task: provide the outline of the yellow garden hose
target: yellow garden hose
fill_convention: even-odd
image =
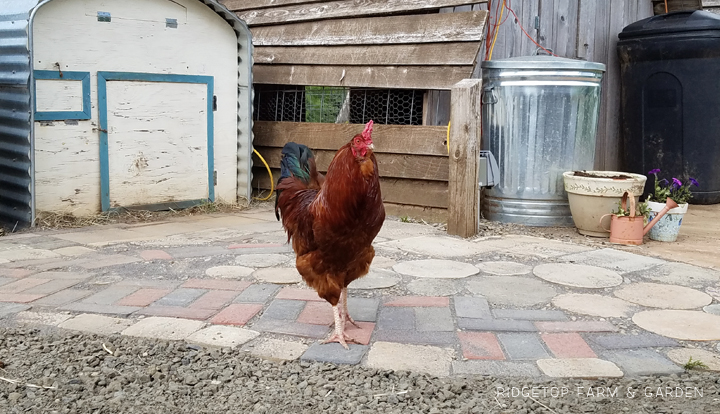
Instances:
[[[494,36],[487,59],[487,60],[491,60],[496,40],[497,40],[498,35],[499,31],[499,27],[496,27],[495,30]],[[503,0],[501,4],[501,9],[499,19],[497,20],[498,24],[498,25],[502,23],[502,20],[505,8],[505,0]]]
[[[270,168],[268,164],[259,152],[255,149],[253,149],[254,153],[258,156],[265,166],[269,174],[270,178],[271,188],[270,192],[268,196],[264,198],[252,197],[256,200],[263,201],[265,201],[271,198],[274,192],[274,181],[272,173]]]
[[[446,142],[448,154],[450,153],[449,147],[450,133],[450,127],[451,123],[449,120],[447,130],[447,135]]]

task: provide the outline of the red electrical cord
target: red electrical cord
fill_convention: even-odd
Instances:
[[[521,30],[536,46],[553,56],[558,57],[556,54],[540,45],[527,33],[513,9],[511,7],[510,0],[500,0],[497,7],[496,5],[495,18],[495,23],[488,24],[488,34],[486,38],[486,58],[487,58],[492,40],[500,26],[507,21],[509,15],[504,18],[502,22],[498,22],[499,18],[498,10],[501,4],[505,2],[505,8],[513,15]],[[491,4],[489,0],[488,5],[488,10],[491,10]],[[491,20],[492,16],[488,19]]]

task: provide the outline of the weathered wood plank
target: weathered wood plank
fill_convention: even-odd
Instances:
[[[386,178],[381,177],[380,182],[381,190],[384,202],[411,205],[424,207],[443,208],[448,208],[448,184],[440,181],[428,181]],[[270,188],[270,180],[266,171],[263,166],[262,170],[254,167],[253,188],[266,190]],[[272,169],[273,176],[276,181],[279,176],[280,169]]]
[[[357,0],[338,0],[317,3],[289,5],[285,7],[281,7],[244,11],[239,12],[236,14],[250,26],[276,24],[282,24],[292,22],[341,18],[349,16],[374,16],[386,14],[396,14],[400,12],[406,12],[438,9],[442,7],[476,3],[479,1],[457,0],[364,0],[359,5]]]
[[[220,0],[220,3],[224,5],[230,10],[235,12],[247,10],[274,7],[312,3],[318,3],[318,0]]]
[[[264,84],[307,85],[326,86],[365,87],[399,89],[433,89],[446,90],[451,88],[453,84],[470,77],[472,70],[471,66],[350,66],[273,65],[254,65],[254,83]]]
[[[254,48],[254,63],[258,64],[349,65],[365,65],[369,66],[382,65],[473,65],[480,46],[480,42],[454,42],[452,43],[414,44],[404,45],[371,45],[362,47],[352,46],[292,46],[288,47],[262,46]]]
[[[364,126],[360,124],[299,123],[284,122],[254,121],[254,146],[281,147],[289,141],[302,143],[314,150],[337,150],[354,136],[362,131]],[[374,124],[373,139],[376,153],[385,153],[447,156],[447,150],[445,142],[447,127],[390,125]]]
[[[449,183],[448,224],[448,234],[470,237],[477,234],[479,221],[478,210],[480,201],[478,183],[478,154],[480,146],[481,116],[480,118],[482,81],[478,79],[467,79],[460,82],[453,87],[451,94],[451,114],[449,172],[452,179]]]
[[[594,42],[596,21],[595,16],[596,7],[598,7],[598,3],[593,0],[579,0],[579,5],[578,22],[582,22],[582,27],[578,27],[578,33],[577,56],[579,58],[591,61],[597,61],[590,58],[594,53],[595,47]]]
[[[376,153],[376,157],[380,174],[383,177],[401,178],[438,181],[448,181],[448,157],[380,153]],[[263,157],[271,168],[280,168],[281,148],[263,147],[254,147]],[[336,153],[334,150],[313,150],[319,171],[325,172]],[[253,161],[255,166],[262,165],[260,159],[254,156]]]
[[[400,44],[446,42],[478,41],[483,38],[484,28],[487,12],[482,11],[445,14],[427,14],[403,16],[391,16],[367,18],[351,18],[318,22],[311,22],[258,27],[252,28],[253,44],[257,46],[291,46],[377,44]]]

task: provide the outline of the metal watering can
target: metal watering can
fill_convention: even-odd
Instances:
[[[628,245],[641,245],[643,241],[643,236],[648,233],[653,226],[658,222],[660,218],[666,214],[670,209],[678,207],[677,203],[668,197],[665,206],[662,211],[658,213],[656,217],[646,225],[644,225],[644,216],[635,216],[636,208],[635,199],[633,194],[626,191],[621,200],[621,205],[624,210],[627,210],[627,206],[628,198],[630,201],[630,216],[618,216],[612,213],[603,215],[600,223],[605,216],[612,215],[610,229],[604,229],[610,233],[609,242]]]

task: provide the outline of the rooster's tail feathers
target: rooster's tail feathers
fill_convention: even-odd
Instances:
[[[295,177],[302,181],[307,186],[311,180],[311,168],[310,161],[314,156],[311,150],[307,146],[293,142],[288,142],[283,148],[281,152],[281,174],[278,179],[277,186],[286,178]],[[280,216],[278,210],[278,201],[281,190],[276,190],[275,213],[277,219],[280,220]]]

